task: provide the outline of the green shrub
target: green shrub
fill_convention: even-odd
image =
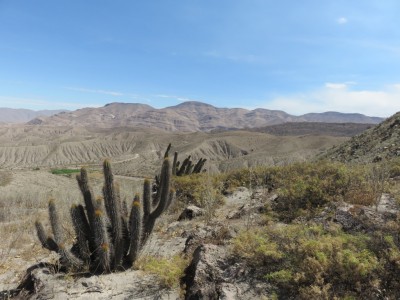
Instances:
[[[291,270],[285,269],[283,269],[278,271],[269,273],[270,274],[265,275],[265,279],[274,282],[278,284],[285,284],[291,282],[293,279],[293,273]]]
[[[51,172],[52,174],[59,175],[67,175],[77,173],[81,172],[80,171],[80,169],[52,169]]]

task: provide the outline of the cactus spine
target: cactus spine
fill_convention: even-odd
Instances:
[[[129,217],[126,205],[120,198],[118,187],[114,181],[110,163],[106,160],[103,165],[104,177],[103,197],[94,198],[94,194],[89,184],[87,171],[84,167],[76,178],[84,200],[85,206],[79,205],[73,205],[70,212],[76,236],[76,242],[70,250],[66,248],[64,236],[54,199],[49,201],[49,212],[51,228],[54,238],[47,234],[41,222],[37,221],[35,225],[38,237],[43,247],[59,253],[61,265],[69,269],[82,270],[87,266],[92,273],[106,273],[132,266],[154,227],[156,220],[169,206],[173,198],[173,192],[170,188],[171,168],[167,153],[163,163],[156,192],[152,195],[150,179],[145,179],[143,187],[143,199],[141,203],[139,194],[135,194]]]
[[[106,224],[106,217],[103,210],[103,200],[100,196],[96,200],[96,205],[94,223],[94,237],[96,246],[97,262],[97,267],[99,271],[108,272],[111,270],[110,257],[110,246],[108,234]]]

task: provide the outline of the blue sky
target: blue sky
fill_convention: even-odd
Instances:
[[[219,107],[232,107],[280,109],[296,115],[311,112],[335,111],[356,112],[378,116],[388,116],[400,110],[400,4],[398,0],[325,0],[280,1],[258,0],[154,0],[150,1],[60,0],[0,0],[0,107],[40,109],[75,109],[88,106],[101,106],[110,102],[141,102],[156,107],[175,105],[188,100],[202,101]]]

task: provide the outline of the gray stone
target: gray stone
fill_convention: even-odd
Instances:
[[[178,220],[179,221],[187,219],[191,220],[194,218],[204,215],[205,211],[205,210],[196,206],[192,205],[187,207],[186,207],[179,217]]]

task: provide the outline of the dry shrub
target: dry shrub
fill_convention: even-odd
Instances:
[[[272,188],[273,184],[272,178],[279,169],[278,167],[261,167],[246,168],[235,170],[222,175],[220,177],[223,182],[223,193],[228,194],[234,191],[236,188],[241,187],[253,188],[254,187],[264,186]]]
[[[199,174],[195,174],[179,177],[174,177],[174,187],[176,191],[176,195],[177,201],[175,209],[180,210],[183,206],[190,205],[195,205],[205,209],[210,212],[214,211],[215,208],[223,203],[223,197],[221,193],[221,183],[218,176],[212,176],[206,173]]]

